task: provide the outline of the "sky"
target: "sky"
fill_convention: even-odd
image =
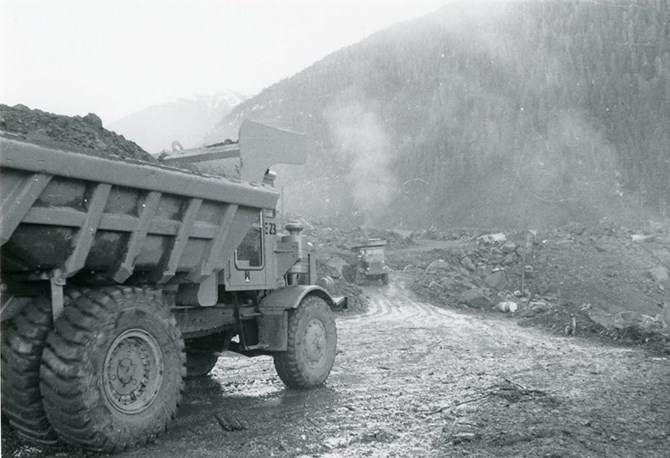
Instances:
[[[141,0],[0,0],[0,103],[12,105],[19,103],[59,114],[84,115],[90,112],[97,113],[106,124],[145,107],[179,98],[230,90],[252,95],[282,79],[291,76],[334,51],[352,44],[385,27],[426,14],[441,7],[447,0]]]

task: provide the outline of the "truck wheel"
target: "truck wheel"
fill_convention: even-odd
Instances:
[[[45,445],[55,444],[58,438],[48,419],[43,407],[39,379],[42,354],[52,323],[52,313],[50,300],[45,297],[39,297],[26,304],[18,315],[2,323],[1,376],[2,413],[19,434],[32,442]]]
[[[40,375],[44,407],[48,417],[61,439],[78,446],[96,451],[113,452],[152,440],[162,433],[176,413],[184,386],[185,366],[184,342],[173,315],[163,303],[159,294],[138,288],[122,287],[108,287],[85,294],[66,307],[48,337],[42,360]]]
[[[381,277],[382,282],[384,285],[388,285],[389,281],[389,274],[387,273],[383,273]]]
[[[218,354],[215,352],[186,352],[186,378],[192,378],[201,377],[207,375],[215,366],[218,360]]]
[[[301,389],[311,388],[322,384],[327,378],[332,368],[336,352],[337,336],[335,322],[332,312],[326,302],[318,296],[307,296],[297,308],[289,312],[288,325],[288,343],[287,350],[273,353],[275,368],[281,380],[290,388]]]

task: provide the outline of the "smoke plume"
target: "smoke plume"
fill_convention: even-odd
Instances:
[[[344,171],[344,179],[351,196],[355,211],[361,213],[365,224],[376,221],[385,215],[393,199],[397,181],[391,170],[393,154],[388,136],[377,115],[368,107],[375,104],[368,104],[355,100],[353,96],[349,95],[325,111],[325,117],[329,123],[329,129],[335,153]]]

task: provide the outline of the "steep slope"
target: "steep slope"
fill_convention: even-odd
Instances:
[[[247,98],[234,92],[223,92],[210,96],[200,96],[190,99],[180,99],[176,101],[149,107],[125,117],[112,123],[109,127],[113,130],[136,142],[149,152],[156,153],[164,149],[169,149],[173,141],[178,141],[185,147],[199,146],[205,134],[237,105]]]
[[[279,82],[237,107],[209,135],[210,141],[233,136],[241,119],[248,118],[311,134],[315,145],[307,166],[298,171],[285,170],[288,209],[343,217],[358,212],[363,220],[374,219],[412,225],[434,222],[474,225],[543,225],[618,216],[635,200],[635,213],[645,208],[663,213],[670,210],[670,35],[670,6],[663,0],[643,0],[619,3],[570,0],[453,3],[430,15],[386,29],[353,46],[336,52],[291,78]]]

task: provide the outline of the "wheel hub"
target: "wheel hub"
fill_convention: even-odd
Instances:
[[[113,407],[124,413],[138,413],[150,405],[158,393],[163,380],[163,366],[162,353],[155,339],[146,331],[139,329],[132,329],[124,332],[114,340],[107,353],[105,360],[103,379],[106,397]]]
[[[304,350],[305,360],[309,366],[313,367],[321,364],[325,357],[327,344],[326,335],[326,330],[322,322],[313,318],[308,324],[303,338],[302,347]]]

